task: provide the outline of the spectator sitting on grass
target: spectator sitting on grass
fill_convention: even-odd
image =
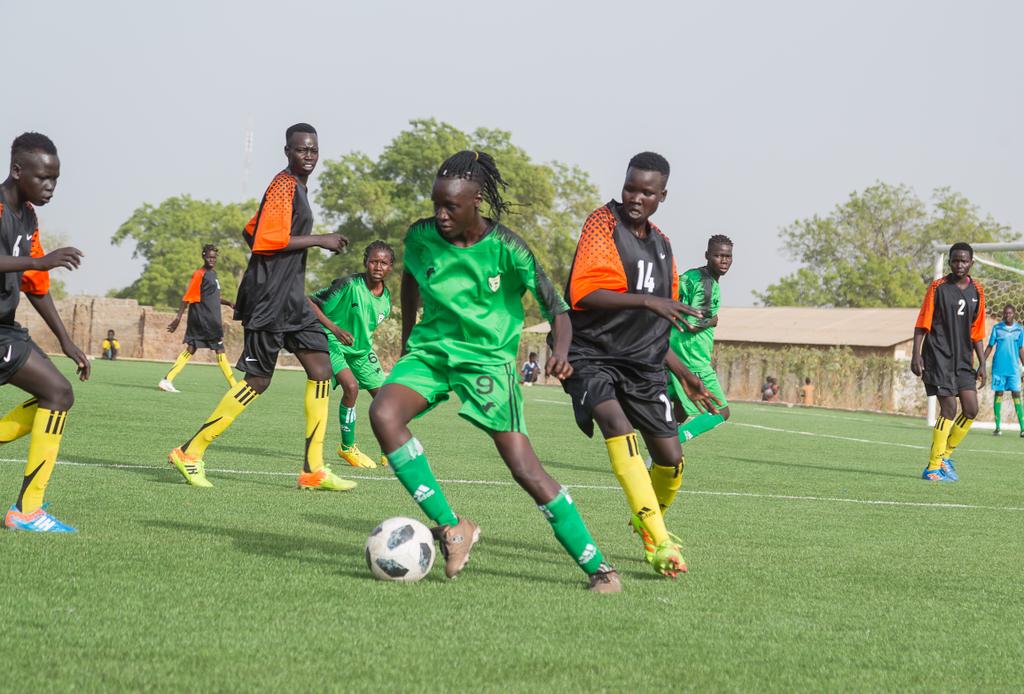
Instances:
[[[114,330],[108,330],[106,339],[103,340],[101,346],[103,359],[112,360],[116,360],[120,350],[120,342],[116,339]]]

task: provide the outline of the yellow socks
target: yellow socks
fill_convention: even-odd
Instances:
[[[225,353],[222,352],[217,354],[217,361],[218,365],[230,387],[234,387],[237,383],[234,376],[231,366],[228,361]]]
[[[38,402],[36,398],[31,398],[8,412],[0,421],[0,444],[9,443],[29,433],[32,429]]]
[[[306,424],[306,451],[303,471],[308,472],[313,472],[323,468],[323,446],[327,421],[330,390],[330,380],[315,381],[307,380],[304,400]]]
[[[945,458],[950,458],[953,452],[966,436],[974,420],[966,418],[962,413],[956,419],[950,429],[943,456]]]
[[[18,510],[26,514],[35,512],[41,507],[45,491],[56,461],[67,415],[67,411],[52,410],[36,407],[31,430],[31,436],[23,484],[16,505]]]
[[[668,540],[668,534],[651,479],[639,454],[639,450],[635,432],[630,434],[606,439],[606,444],[613,471],[625,493],[631,511],[640,517],[656,545]]]
[[[946,419],[939,415],[934,426],[928,468],[930,470],[936,470],[940,468],[941,464],[953,424],[950,420]]]
[[[206,422],[200,428],[194,436],[181,447],[184,453],[201,459],[210,443],[220,434],[225,431],[240,413],[258,397],[258,393],[250,387],[245,380],[239,382],[226,393]]]
[[[673,502],[681,485],[683,471],[685,464],[685,457],[681,457],[680,461],[675,466],[662,466],[654,463],[650,470],[651,483],[659,504],[660,509],[663,514]]]
[[[181,372],[193,355],[188,350],[184,350],[179,355],[170,370],[165,377],[166,380],[173,382],[174,378]]]

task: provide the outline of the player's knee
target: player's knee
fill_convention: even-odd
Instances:
[[[339,381],[342,388],[344,398],[349,401],[353,401],[358,397],[359,391],[359,386],[357,381],[353,378],[343,378]]]
[[[245,381],[249,387],[258,394],[263,394],[269,387],[271,381],[271,377],[247,375]]]
[[[371,426],[374,431],[378,435],[389,432],[400,424],[398,421],[400,415],[396,406],[384,398],[374,398],[369,409],[369,415]]]
[[[49,405],[48,409],[67,411],[74,405],[74,392],[71,383],[66,379],[62,377],[59,379],[55,379],[51,385],[48,392],[40,397],[40,403],[44,405]]]
[[[962,408],[962,412],[965,417],[972,420],[976,418],[979,409],[977,403],[971,403],[973,404],[964,405]]]

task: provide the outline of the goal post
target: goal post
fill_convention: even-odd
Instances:
[[[1000,311],[1005,298],[1017,294],[1022,297],[1015,302],[1018,306],[1024,305],[1024,258],[1020,268],[995,259],[991,254],[1003,252],[1024,252],[1024,242],[987,242],[973,244],[975,268],[979,265],[986,269],[985,273],[972,272],[973,276],[978,276],[986,290],[986,299],[989,315],[994,315]],[[952,243],[933,242],[932,246],[935,256],[933,277],[937,280],[946,274],[947,256]],[[937,413],[937,397],[928,397],[927,419],[930,426],[935,424]],[[982,428],[994,428],[994,422],[975,422],[975,426]],[[990,283],[995,284],[999,294],[988,292]],[[983,276],[992,273],[993,279]],[[998,295],[1000,299],[993,300]]]

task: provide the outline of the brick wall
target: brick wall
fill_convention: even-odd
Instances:
[[[101,344],[109,329],[113,329],[121,345],[121,357],[172,361],[181,352],[185,318],[174,334],[167,333],[167,326],[174,317],[176,312],[160,311],[148,306],[141,306],[134,299],[116,299],[101,297],[73,296],[54,302],[73,340],[91,356],[98,358],[102,351]],[[56,339],[29,303],[24,299],[18,307],[17,320],[29,330],[34,340],[46,353],[57,353],[61,351]],[[225,332],[225,348],[229,359],[234,363],[242,349],[242,326],[231,319],[232,311],[226,307],[222,307]],[[215,362],[215,354],[209,350],[198,350],[194,359],[198,362]],[[294,356],[286,353],[279,358],[279,365],[294,366],[298,364]]]

